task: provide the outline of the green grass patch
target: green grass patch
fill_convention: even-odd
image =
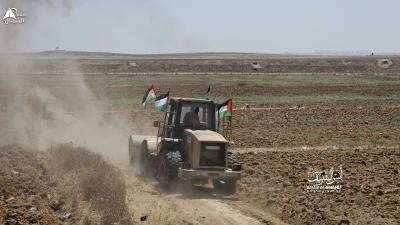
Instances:
[[[91,85],[110,86],[126,85],[139,86],[155,83],[186,83],[190,84],[195,83],[216,85],[233,84],[238,84],[242,83],[262,85],[290,86],[325,85],[331,85],[335,86],[350,85],[400,85],[400,76],[396,75],[348,75],[306,74],[225,74],[169,74],[154,74],[140,75],[114,75],[96,74],[84,75],[85,81]],[[43,74],[35,75],[22,75],[31,81],[39,83],[44,80],[49,84],[76,82],[76,77],[81,75]]]

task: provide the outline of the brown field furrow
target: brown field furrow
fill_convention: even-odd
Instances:
[[[400,187],[397,179],[400,169],[400,56],[389,57],[394,64],[386,69],[377,66],[378,56],[352,57],[269,55],[257,54],[211,53],[164,55],[128,55],[105,53],[92,53],[59,51],[27,54],[0,55],[0,224],[142,224],[380,224],[399,224]],[[153,103],[143,109],[141,102],[144,93],[152,83],[160,94],[170,91],[173,97],[202,98],[210,84],[212,98],[217,104],[232,97],[234,104],[232,119],[233,129],[230,150],[237,155],[243,170],[236,195],[223,196],[213,190],[211,183],[199,186],[181,182],[172,190],[162,190],[155,179],[137,176],[135,171],[128,167],[128,138],[131,134],[156,135],[157,129],[151,126],[153,120],[163,120],[165,114],[155,112]],[[333,193],[309,193],[305,190],[309,184],[308,172],[332,168],[343,168],[340,191]],[[252,69],[250,62],[260,62],[261,69]],[[60,143],[71,143],[56,147]]]
[[[366,150],[359,150],[355,149],[343,150],[278,151],[262,151],[242,153],[238,156],[244,167],[244,175],[240,184],[240,196],[246,201],[257,204],[261,207],[271,211],[278,215],[283,220],[291,224],[337,224],[344,219],[353,224],[396,224],[399,220],[400,186],[397,180],[400,170],[400,146],[396,148],[382,148]],[[308,169],[321,170],[328,167],[343,167],[343,178],[340,183],[341,191],[337,193],[306,193],[306,186],[311,184],[307,181],[307,173]]]

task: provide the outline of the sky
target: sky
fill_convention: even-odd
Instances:
[[[392,0],[267,0],[125,0],[0,0],[0,15],[2,19],[8,7],[16,7],[26,15],[25,24],[0,24],[0,35],[4,44],[0,44],[0,52],[19,51],[38,51],[51,50],[58,46],[67,50],[132,53],[136,54],[147,53],[198,52],[246,52],[271,53],[353,52],[363,51],[380,52],[393,52],[400,53],[400,31],[398,23],[400,19],[400,0]]]

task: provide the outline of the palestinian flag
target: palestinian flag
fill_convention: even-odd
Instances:
[[[151,85],[149,89],[146,92],[143,98],[142,103],[143,106],[146,107],[148,103],[156,99],[156,91],[153,85]]]
[[[229,99],[223,103],[219,105],[218,110],[219,118],[221,119],[225,117],[233,115],[232,114],[233,108],[233,104],[232,99]]]
[[[205,92],[205,96],[204,96],[206,100],[210,100],[211,98],[211,87],[209,84],[209,86],[206,93]]]
[[[158,96],[155,100],[155,110],[158,112],[164,112],[166,108],[169,96],[169,92],[166,93],[166,94]]]

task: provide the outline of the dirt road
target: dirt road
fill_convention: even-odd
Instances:
[[[162,192],[157,186],[155,179],[150,178],[145,181],[137,177],[133,171],[129,169],[124,169],[124,175],[127,187],[127,199],[130,210],[133,214],[134,221],[137,222],[143,220],[144,224],[241,224],[239,225],[248,224],[285,224],[278,219],[273,217],[266,212],[262,212],[249,206],[244,205],[237,197],[233,196],[226,197],[217,195],[213,193],[211,187],[204,186],[193,186],[185,184],[178,184],[175,191]]]

